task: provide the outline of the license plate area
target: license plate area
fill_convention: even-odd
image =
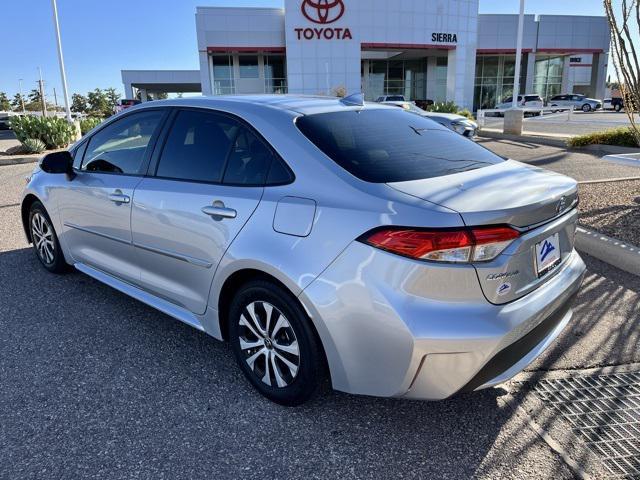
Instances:
[[[543,276],[561,263],[561,255],[559,233],[556,233],[535,244],[535,265],[538,278]]]

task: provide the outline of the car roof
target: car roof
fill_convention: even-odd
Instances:
[[[158,106],[171,106],[194,107],[231,110],[240,109],[247,106],[262,108],[305,115],[338,111],[363,109],[363,106],[344,103],[338,97],[286,94],[264,94],[262,95],[235,95],[203,96],[151,101],[140,104],[127,109],[130,111]],[[385,109],[394,107],[385,106],[375,102],[365,102],[364,108]]]

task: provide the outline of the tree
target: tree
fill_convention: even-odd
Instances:
[[[620,90],[624,101],[625,109],[631,125],[631,130],[637,142],[640,147],[640,126],[636,122],[634,112],[640,108],[640,63],[633,37],[640,31],[640,0],[631,0],[630,5],[627,0],[616,1],[617,6],[614,6],[612,0],[604,0],[604,5],[611,30],[612,38],[612,57],[617,76],[620,83]]]
[[[105,117],[110,116],[113,112],[109,105],[107,97],[104,91],[99,88],[95,88],[92,92],[89,92],[87,96],[88,98],[89,110],[92,115],[100,117]]]
[[[40,103],[41,101],[41,95],[39,90],[37,89],[32,89],[28,95],[28,101],[31,103]]]
[[[115,88],[111,87],[106,89],[105,92],[106,97],[112,114],[115,110],[115,107],[118,106],[121,96],[117,91]]]
[[[80,94],[74,93],[72,96],[72,103],[70,108],[72,112],[81,113],[87,113],[88,109],[88,101],[86,97]]]
[[[0,92],[0,111],[10,111],[11,109],[11,103],[6,93],[4,92]]]
[[[24,102],[24,98],[23,97],[20,93],[16,93],[14,96],[12,102],[11,100],[11,105],[14,111],[22,111],[22,107]]]

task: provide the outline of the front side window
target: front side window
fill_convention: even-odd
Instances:
[[[437,177],[471,170],[503,162],[502,158],[475,143],[427,118],[398,109],[375,109],[331,112],[302,116],[297,119],[296,124],[301,132],[326,155],[351,174],[365,181],[375,183],[398,182]]]
[[[158,110],[151,110],[132,114],[114,122],[97,132],[90,140],[82,162],[81,169],[85,171],[131,175],[140,174],[146,150],[154,133],[158,127],[165,112]]]
[[[169,133],[159,161],[156,173],[157,177],[204,182],[217,183],[221,181],[226,159],[240,126],[237,122],[226,116],[211,112],[192,110],[179,111]]]

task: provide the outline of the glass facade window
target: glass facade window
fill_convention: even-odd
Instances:
[[[239,55],[239,77],[251,79],[252,78],[259,78],[259,64],[257,55]]]
[[[546,102],[552,96],[562,93],[562,81],[564,61],[564,57],[560,56],[536,56],[534,75],[534,92],[542,97]]]
[[[436,61],[435,76],[435,83],[436,83],[432,100],[435,102],[442,102],[446,101],[447,77],[448,57],[437,57]]]
[[[230,55],[211,55],[212,69],[212,91],[213,95],[231,94],[235,92],[234,86],[233,63],[233,57]]]
[[[422,100],[426,99],[426,58],[406,60],[369,60],[367,76],[363,70],[363,84],[367,100],[374,100],[378,97],[384,95],[402,95],[408,100]]]
[[[474,88],[474,110],[483,109],[491,109],[509,97],[513,95],[515,68],[515,55],[477,55],[476,60],[475,85]],[[520,85],[519,90],[523,93],[529,93],[524,91],[526,75],[526,56],[523,55],[521,66]]]
[[[286,71],[285,62],[285,57],[281,55],[264,55],[264,62],[265,93],[287,93]]]

